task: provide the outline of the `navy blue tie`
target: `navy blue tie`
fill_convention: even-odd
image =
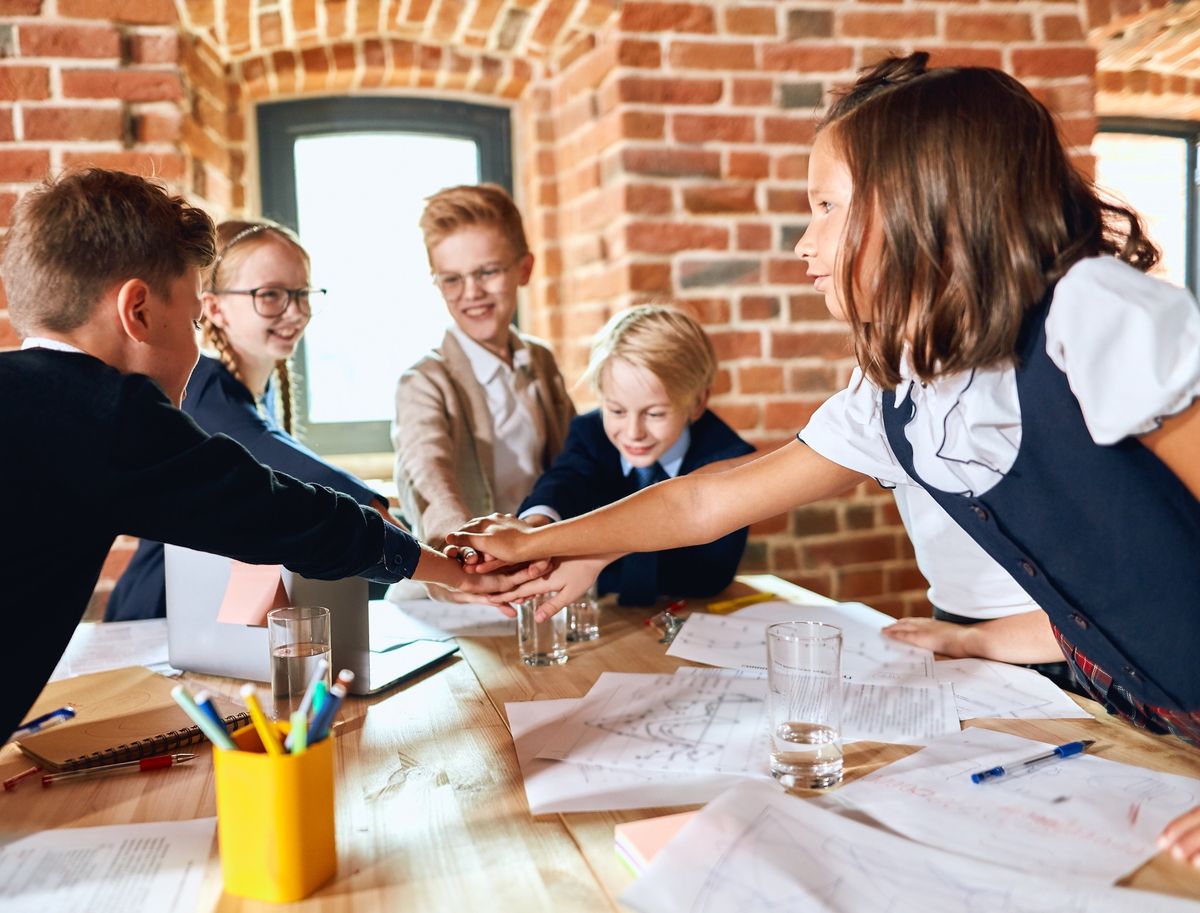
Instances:
[[[623,605],[644,606],[651,606],[656,602],[658,595],[658,557],[656,553],[633,553],[622,559],[618,602]],[[660,464],[656,463],[648,467],[634,467],[632,475],[638,490],[670,478]]]

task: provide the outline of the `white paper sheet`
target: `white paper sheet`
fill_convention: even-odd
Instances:
[[[897,832],[927,844],[1031,872],[1115,881],[1156,854],[1154,840],[1168,822],[1200,802],[1200,780],[1160,773],[1087,755],[1071,758],[1028,775],[978,784],[971,782],[970,773],[1039,754],[1054,747],[1005,733],[973,728],[937,740],[924,749],[841,788],[842,798]]]
[[[161,913],[194,909],[213,843],[216,818],[97,827],[51,829],[20,838],[0,847],[0,908],[7,913],[46,913],[51,910],[98,911],[105,913]]]
[[[933,681],[933,652],[888,639],[866,623],[861,613],[843,612],[841,606],[792,606],[790,612],[775,610],[772,615],[787,615],[786,620],[807,620],[824,622],[841,628],[843,633],[842,656],[843,677],[848,681]],[[755,614],[726,617],[694,612],[687,620],[669,648],[667,655],[720,667],[766,669],[766,627],[773,622]],[[760,610],[773,604],[765,603],[749,608]]]
[[[516,621],[504,616],[495,606],[478,604],[462,604],[427,600],[410,600],[392,603],[405,613],[409,618],[456,637],[516,636]]]
[[[712,802],[682,829],[619,900],[642,913],[711,913],[775,911],[791,913],[1025,913],[1195,913],[1195,903],[1148,892],[1106,887],[1067,878],[1014,877],[1013,870],[930,848],[862,824],[786,794],[771,784],[746,781]]]
[[[49,680],[54,681],[80,675],[133,665],[144,665],[161,674],[178,675],[179,671],[169,666],[168,659],[166,618],[133,621],[98,623],[87,622],[79,624]]]
[[[1090,714],[1081,708],[1061,689],[1046,677],[1030,669],[1003,663],[971,658],[967,659],[937,661],[934,666],[934,674],[938,682],[952,682],[960,718],[964,720],[978,718],[1045,719],[1090,718]]]
[[[708,801],[738,782],[739,778],[729,775],[626,770],[536,758],[537,754],[550,731],[579,703],[578,698],[507,703],[505,707],[519,762],[530,812],[535,815],[554,813],[665,807],[700,804]]]

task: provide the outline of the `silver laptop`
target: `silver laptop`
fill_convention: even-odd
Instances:
[[[263,682],[271,680],[266,628],[226,623],[216,620],[232,570],[229,558],[166,544],[164,548],[169,663],[177,669]],[[368,581],[355,577],[330,582],[305,578],[284,568],[283,583],[291,604],[323,606],[330,608],[332,666],[334,674],[343,667],[356,673],[351,692],[362,695],[385,689],[437,663],[458,650],[452,640],[439,640],[426,628],[415,628],[409,632],[388,619],[396,610],[383,600],[373,607],[368,600]],[[371,618],[374,613],[382,635],[371,640]]]

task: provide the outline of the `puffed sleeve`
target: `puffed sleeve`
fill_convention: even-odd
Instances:
[[[1190,292],[1149,276],[1112,257],[1097,257],[1078,262],[1058,284],[1046,322],[1047,354],[1066,375],[1092,437],[1103,446],[1156,429],[1162,419],[1186,409],[1200,394],[1200,310]]]
[[[887,441],[881,411],[883,407],[878,388],[864,379],[860,368],[855,368],[847,387],[821,405],[797,437],[826,459],[845,467],[875,478],[883,485],[890,487],[913,483],[896,460]]]

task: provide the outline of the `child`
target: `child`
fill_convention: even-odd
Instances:
[[[344,495],[270,471],[224,435],[208,436],[177,408],[197,357],[200,274],[214,259],[213,225],[206,214],[140,177],[95,169],[69,173],[26,194],[14,211],[3,254],[2,269],[10,316],[24,340],[22,350],[0,354],[0,424],[4,429],[0,474],[7,482],[0,578],[4,579],[7,633],[12,645],[8,684],[0,696],[0,739],[16,728],[53,670],[85,608],[112,542],[119,533],[167,541],[256,563],[281,563],[306,576],[332,579],[359,574],[390,583],[406,576],[475,589],[457,561],[425,546]],[[494,589],[500,578],[477,588]]]
[[[848,388],[823,405],[798,441],[740,468],[710,476],[679,479],[586,517],[532,531],[495,526],[495,532],[449,537],[503,559],[669,548],[700,541],[848,487],[864,473],[893,484],[920,485],[1014,577],[1049,616],[1064,654],[1090,695],[1134,725],[1200,744],[1200,681],[1193,656],[1200,641],[1200,459],[1200,313],[1189,294],[1143,274],[1156,259],[1135,215],[1102,199],[1071,165],[1048,112],[1015,79],[990,68],[924,69],[924,58],[912,58],[903,79],[821,128],[809,159],[811,223],[796,248],[832,314],[849,323],[859,365]],[[1175,848],[1200,862],[1200,823],[1193,818],[1168,835]],[[545,605],[548,613],[573,597],[569,585]],[[567,560],[540,587],[571,577]],[[663,516],[689,516],[689,525],[655,522]]]
[[[242,444],[261,463],[310,483],[323,485],[346,494],[390,520],[385,500],[357,478],[327,463],[291,436],[291,377],[288,363],[324,290],[309,288],[309,256],[288,228],[269,222],[230,221],[217,226],[217,259],[205,273],[201,323],[205,343],[218,357],[201,356],[189,380],[182,408],[209,434],[223,433]],[[104,619],[125,620],[165,616],[163,548],[160,543],[145,538],[111,594]],[[282,423],[276,419],[276,401],[281,406]]]
[[[493,512],[511,513],[561,450],[574,409],[550,349],[513,329],[518,289],[528,283],[533,265],[519,211],[507,193],[496,185],[450,187],[429,198],[420,222],[434,279],[454,323],[439,346],[400,376],[392,436],[396,452],[395,477],[404,516],[420,539],[436,543],[471,518]]]
[[[698,322],[675,308],[647,305],[618,312],[598,335],[585,376],[596,390],[601,407],[573,420],[562,453],[524,501],[520,516],[534,525],[576,516],[621,498],[653,482],[682,475],[711,464],[752,453],[754,449],[705,406],[716,371],[716,358],[711,344]],[[653,554],[634,554],[617,560],[599,573],[599,593],[618,592],[621,604],[650,606],[659,595],[712,596],[731,583],[746,544],[748,530],[740,529],[708,544]]]

